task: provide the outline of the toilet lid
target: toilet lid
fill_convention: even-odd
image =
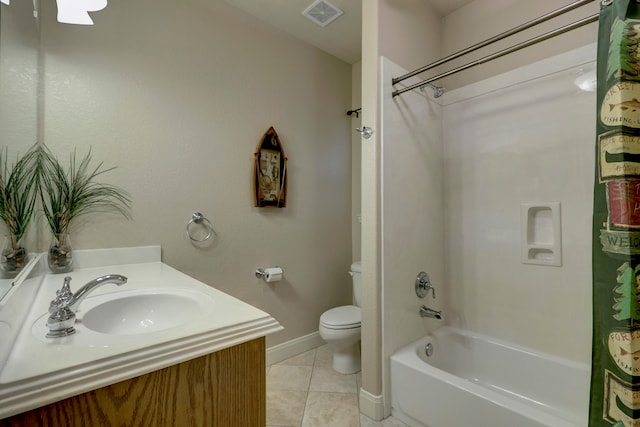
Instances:
[[[342,306],[331,309],[323,313],[320,319],[320,323],[327,327],[334,329],[346,329],[360,327],[361,325],[361,310],[359,307],[352,305]]]

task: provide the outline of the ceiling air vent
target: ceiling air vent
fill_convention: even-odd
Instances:
[[[321,27],[325,27],[343,14],[343,11],[337,8],[337,7],[325,0],[316,0],[306,9],[301,13],[306,17]]]

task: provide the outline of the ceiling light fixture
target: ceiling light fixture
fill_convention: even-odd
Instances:
[[[104,9],[107,5],[107,0],[56,0],[58,11],[57,18],[58,22],[63,23],[83,25],[92,25],[94,24],[88,12],[98,11]]]

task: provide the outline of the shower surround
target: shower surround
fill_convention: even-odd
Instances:
[[[391,78],[407,72],[383,57],[382,217],[383,239],[383,341],[386,402],[390,400],[389,358],[396,350],[446,324],[479,333],[579,363],[591,362],[591,225],[595,122],[595,93],[580,90],[574,83],[594,70],[596,45],[589,45],[452,91],[435,101],[430,92],[412,91],[391,100]],[[521,257],[521,204],[561,202],[562,266],[523,264]],[[411,289],[416,273],[425,269],[435,285],[437,298],[426,303],[444,311],[444,321],[419,318],[418,310],[422,302]]]

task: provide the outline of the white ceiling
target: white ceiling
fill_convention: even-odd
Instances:
[[[328,0],[345,13],[337,19],[323,28],[304,17],[301,13],[315,0],[224,0],[228,3],[244,11],[261,19],[274,26],[351,64],[361,60],[361,28],[362,4],[364,0]],[[424,0],[429,2],[444,16],[474,0]]]

